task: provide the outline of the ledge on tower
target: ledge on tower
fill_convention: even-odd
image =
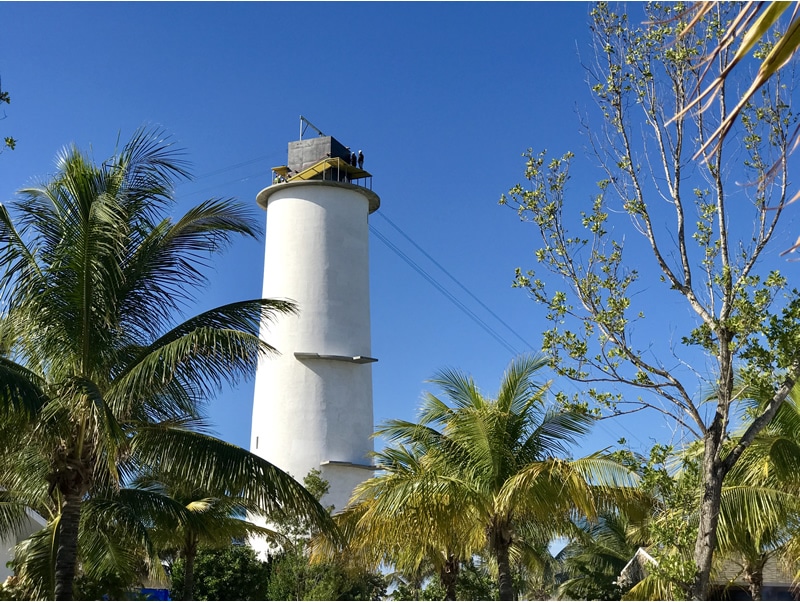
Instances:
[[[354,153],[331,136],[322,136],[315,138],[290,142],[288,146],[288,160],[287,165],[273,167],[273,184],[303,180],[323,180],[350,183],[372,189],[372,175],[368,172],[354,164]]]
[[[341,361],[358,364],[364,364],[378,362],[377,358],[366,356],[349,356],[328,354],[324,354],[309,352],[295,352],[294,355],[298,360],[318,359]]]
[[[355,468],[367,470],[374,471],[380,470],[380,467],[374,465],[354,463],[345,461],[327,460],[320,463],[321,466],[338,466],[348,468]]]

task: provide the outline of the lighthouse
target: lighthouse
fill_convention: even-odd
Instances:
[[[288,143],[288,164],[273,168],[273,183],[257,195],[257,202],[267,213],[263,290],[263,298],[291,300],[297,304],[297,315],[283,315],[261,327],[261,337],[280,352],[262,359],[256,372],[250,450],[287,472],[300,482],[313,469],[319,469],[331,488],[321,502],[340,511],[345,507],[355,486],[373,475],[371,462],[373,423],[372,368],[370,323],[368,217],[379,208],[380,198],[371,190],[372,178],[351,150],[330,136],[325,136],[301,116],[301,140]],[[309,126],[319,135],[302,139]]]

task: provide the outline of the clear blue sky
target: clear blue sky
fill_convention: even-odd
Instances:
[[[179,211],[210,197],[234,197],[250,203],[270,181],[270,167],[285,163],[287,143],[299,138],[299,114],[346,145],[362,149],[382,204],[371,225],[392,241],[506,341],[503,345],[454,305],[373,234],[370,239],[373,355],[381,360],[373,368],[376,423],[391,418],[413,418],[427,379],[444,366],[468,371],[491,394],[514,352],[539,348],[543,312],[521,291],[510,288],[516,266],[533,266],[534,233],[511,210],[497,206],[499,195],[521,179],[526,147],[578,154],[570,190],[576,203],[587,203],[600,176],[587,156],[577,114],[593,107],[578,54],[587,55],[589,6],[584,3],[34,3],[1,2],[0,77],[11,98],[0,133],[18,138],[18,149],[0,156],[0,198],[9,200],[16,190],[52,172],[57,150],[73,142],[101,161],[111,153],[119,134],[124,141],[142,124],[162,125],[186,151],[196,180],[178,187]],[[209,288],[194,310],[260,295],[263,265],[263,242],[239,241],[216,265]],[[246,382],[212,401],[208,411],[220,437],[246,447],[249,442],[253,382]],[[671,436],[669,425],[652,416],[602,424],[586,447],[597,449],[625,436],[639,449]],[[388,218],[492,311],[488,313],[382,217]],[[651,313],[681,323],[676,299],[665,298]],[[556,382],[553,388],[574,392],[574,384]],[[643,253],[640,271],[654,267]],[[516,328],[510,333],[494,315]],[[794,215],[785,224],[797,231]]]

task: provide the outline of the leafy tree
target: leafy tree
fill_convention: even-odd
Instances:
[[[472,558],[465,562],[462,562],[455,580],[455,587],[456,593],[451,599],[458,600],[498,600],[497,583],[486,566]],[[440,577],[435,576],[420,583],[410,583],[400,577],[395,589],[391,591],[392,600],[445,600],[450,599]]]
[[[579,531],[557,556],[563,567],[562,581],[558,588],[558,598],[572,600],[619,600],[623,592],[617,581],[622,570],[635,554],[637,550],[644,542],[632,535],[627,517],[623,514],[612,511],[603,513],[595,523],[582,522],[579,526]]]
[[[220,549],[202,549],[197,553],[194,570],[195,577],[193,588],[195,600],[267,600],[271,571],[271,565],[265,561],[259,560],[254,550],[247,545],[231,545]],[[180,557],[172,566],[172,592],[184,592],[184,582],[186,561]]]
[[[773,421],[755,440],[727,476],[722,492],[718,533],[718,552],[714,558],[714,571],[739,565],[740,574],[749,585],[751,599],[761,599],[761,576],[768,560],[781,554],[797,515],[796,494],[789,488],[782,490],[776,475],[787,468],[784,461],[782,470],[775,467],[766,451],[774,444],[781,445],[775,437],[777,422],[785,421],[792,413],[793,399],[784,403]],[[699,498],[702,493],[700,477],[702,445],[696,442],[676,454],[671,447],[655,445],[647,459],[637,459],[637,471],[642,475],[641,486],[653,502],[651,515],[641,526],[629,531],[657,562],[647,565],[645,578],[626,593],[623,599],[674,599],[683,597],[682,588],[691,578],[695,569],[692,552],[697,530]],[[754,392],[750,390],[742,395],[748,397]],[[758,405],[752,399],[746,405]],[[618,452],[632,458],[630,452]],[[577,550],[582,550],[581,542],[577,542]]]
[[[270,517],[274,532],[279,539],[278,548],[297,548],[305,550],[313,537],[320,532],[319,525],[309,521],[303,513],[296,512],[293,508],[277,509]],[[320,470],[312,468],[303,479],[303,485],[308,494],[318,501],[322,499],[328,492],[330,488],[328,481],[323,478]],[[336,509],[332,505],[324,509],[328,516]],[[323,532],[327,536],[338,535],[334,532]]]
[[[272,574],[268,589],[270,600],[378,600],[384,596],[386,589],[386,579],[376,570],[369,570],[353,562],[344,554],[336,554],[329,557],[312,557],[310,549],[312,538],[332,542],[337,548],[340,541],[338,534],[321,531],[300,514],[289,511],[274,513],[274,529],[281,534],[281,550],[271,557]],[[318,501],[329,491],[329,484],[321,475],[319,470],[313,469],[304,479],[304,486]],[[332,506],[327,511],[334,511]]]
[[[261,321],[292,310],[289,303],[259,299],[234,303],[206,311],[177,325],[172,321],[204,282],[203,267],[236,236],[256,236],[253,216],[241,204],[218,198],[200,204],[175,221],[164,216],[173,205],[174,180],[187,172],[160,131],[140,130],[116,155],[97,165],[73,147],[60,154],[57,174],[40,187],[25,189],[11,211],[0,205],[0,285],[7,356],[0,359],[0,399],[3,409],[0,430],[14,431],[14,445],[1,445],[0,486],[37,508],[49,509],[52,520],[44,532],[30,539],[29,574],[43,576],[42,593],[60,599],[72,599],[83,508],[96,494],[105,499],[145,466],[152,470],[194,476],[197,486],[212,491],[223,479],[229,496],[248,494],[266,512],[282,504],[314,520],[324,521],[323,509],[290,477],[265,461],[231,462],[231,453],[220,454],[220,443],[205,435],[199,408],[225,383],[253,373],[258,356],[272,349],[257,336]],[[257,492],[247,488],[258,481]]]
[[[75,580],[74,589],[76,599],[83,600],[120,600],[143,599],[142,595],[137,597],[136,592],[140,586],[139,581],[130,581],[121,575],[112,573],[103,575],[101,579],[93,579],[84,574],[79,575]]]
[[[633,483],[629,473],[616,463],[598,454],[577,460],[568,460],[569,445],[587,431],[593,420],[583,412],[548,409],[543,400],[546,387],[533,381],[537,373],[546,365],[543,359],[525,355],[512,362],[504,375],[497,398],[485,398],[470,377],[455,371],[441,371],[431,382],[439,386],[449,398],[450,404],[429,393],[424,397],[419,423],[391,420],[377,431],[403,449],[418,447],[424,453],[416,455],[420,464],[427,464],[426,470],[393,469],[366,482],[356,493],[371,502],[359,525],[371,536],[370,524],[383,524],[391,517],[398,522],[398,529],[411,533],[406,545],[433,532],[436,546],[449,521],[451,541],[458,537],[467,542],[480,542],[474,553],[485,552],[497,564],[499,599],[515,599],[515,586],[512,576],[512,554],[525,554],[525,544],[545,542],[566,522],[571,511],[595,518],[599,508],[610,500],[601,493],[609,494],[619,485]],[[399,542],[392,537],[383,543],[391,555]],[[357,528],[352,539],[358,541],[362,534]],[[430,517],[430,522],[422,522],[419,517]],[[381,546],[379,538],[372,545]]]
[[[749,87],[736,104],[726,115],[715,132],[705,141],[704,148],[714,143],[720,144],[731,130],[736,119],[762,86],[777,75],[778,71],[791,61],[800,44],[800,18],[795,13],[783,32],[776,32],[774,27],[791,6],[790,2],[743,4],[737,7],[738,11],[727,25],[725,30],[704,60],[712,62],[728,52],[731,45],[740,42],[733,57],[726,61],[725,67],[705,89],[697,88],[697,94],[692,103],[682,109],[683,113],[702,103],[719,96],[726,81],[740,63],[761,44],[767,44],[770,50],[756,57],[762,61]],[[696,2],[688,6],[687,13],[693,13],[686,30],[690,30],[697,24],[701,29],[704,18],[713,16],[714,2]]]
[[[366,571],[356,572],[335,561],[310,563],[307,555],[297,548],[293,548],[272,559],[272,575],[268,586],[269,599],[274,600],[381,600],[386,590],[385,580],[380,574]]]
[[[564,212],[572,153],[552,160],[531,151],[525,154],[527,185],[515,185],[500,201],[517,209],[522,220],[532,223],[543,244],[535,253],[542,270],[517,271],[515,284],[543,304],[552,327],[545,332],[543,346],[557,372],[584,384],[595,409],[619,413],[645,408],[657,410],[703,441],[704,453],[700,468],[702,491],[694,552],[695,574],[684,584],[686,595],[701,599],[707,597],[724,479],[739,457],[776,413],[798,376],[800,299],[778,272],[759,273],[759,261],[775,235],[787,199],[788,179],[786,156],[796,119],[790,105],[791,98],[779,76],[767,82],[741,112],[740,144],[725,144],[703,152],[703,163],[692,158],[728,115],[723,101],[718,112],[683,112],[706,67],[697,61],[719,42],[728,19],[729,6],[719,3],[689,30],[681,4],[646,4],[645,25],[634,26],[603,2],[592,10],[592,29],[597,61],[588,69],[602,117],[601,127],[588,133],[606,175],[591,206],[576,216],[579,234],[572,232],[571,216]],[[675,341],[674,332],[652,333],[674,325],[658,316],[641,341],[647,310],[637,292],[652,284],[639,278],[656,270],[667,294],[683,301],[691,313],[676,343],[661,352],[654,340]],[[736,368],[758,374],[773,392],[769,401],[749,422],[730,449],[724,448],[739,397],[734,382]],[[621,234],[617,216],[627,217],[653,257],[652,265],[643,264],[641,247]],[[703,376],[690,367],[708,365],[715,397],[710,403],[697,396]],[[730,57],[724,52],[710,68],[724,71]],[[555,274],[558,290],[550,290],[540,272]],[[567,404],[587,404],[587,399],[561,399]],[[743,190],[737,181],[756,182]]]
[[[625,599],[661,599],[668,600],[685,598],[685,584],[690,581],[695,569],[692,551],[697,532],[697,509],[700,490],[699,463],[695,455],[675,454],[672,446],[656,444],[651,449],[647,457],[642,457],[627,450],[619,450],[614,454],[641,476],[640,487],[649,506],[646,513],[638,514],[644,508],[632,507],[637,514],[622,513],[620,518],[629,525],[625,536],[629,542],[645,549],[656,562],[646,564],[644,578],[637,583],[630,582],[628,578],[618,582]]]
[[[7,136],[3,138],[3,143],[6,149],[14,150],[16,146],[16,141],[13,137]],[[5,104],[10,104],[10,94],[2,89],[2,85],[0,83],[0,105]],[[4,116],[0,119],[5,119],[5,114]]]

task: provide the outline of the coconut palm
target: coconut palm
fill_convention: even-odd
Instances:
[[[749,586],[751,599],[761,600],[764,567],[771,558],[781,558],[789,565],[795,565],[800,543],[797,530],[800,508],[798,501],[800,464],[800,385],[796,384],[770,424],[758,435],[726,480],[721,508],[719,543],[721,555],[740,565],[742,575]],[[745,411],[763,406],[769,397],[766,388],[751,383],[744,388],[746,398]]]
[[[183,558],[185,563],[182,595],[181,600],[193,600],[194,564],[200,548],[222,548],[230,546],[233,540],[244,540],[252,536],[280,538],[273,530],[250,522],[246,517],[248,513],[255,514],[262,512],[263,505],[255,494],[260,486],[254,481],[242,495],[234,496],[223,486],[213,490],[198,487],[191,475],[179,474],[144,474],[137,478],[133,487],[122,491],[130,514],[138,520],[148,532],[148,538],[159,553],[170,552]],[[269,469],[268,463],[247,451],[239,448],[240,461],[260,463]],[[230,446],[224,442],[218,442],[223,446]]]
[[[647,544],[631,526],[626,515],[615,511],[602,513],[597,522],[593,523],[579,521],[577,530],[572,539],[557,556],[557,560],[562,563],[564,581],[558,586],[558,599],[617,600],[621,593],[617,580],[622,570],[634,556],[639,547]]]
[[[383,512],[390,516],[411,507],[424,508],[438,534],[450,520],[451,537],[481,541],[481,546],[497,564],[500,598],[507,601],[514,598],[511,570],[515,542],[522,543],[523,527],[534,525],[539,538],[556,534],[574,511],[593,519],[621,486],[635,484],[635,476],[617,463],[599,454],[576,460],[569,460],[569,446],[590,429],[593,419],[580,412],[545,407],[544,396],[547,386],[533,381],[546,362],[542,357],[522,356],[513,361],[505,372],[496,399],[484,397],[470,376],[453,370],[441,371],[431,382],[442,389],[450,403],[430,393],[424,397],[418,423],[396,420],[390,421],[376,431],[394,443],[421,446],[427,466],[423,478],[409,480],[375,493]],[[449,501],[443,512],[438,505],[442,499]]]
[[[173,184],[187,173],[171,144],[158,130],[139,130],[115,156],[97,165],[75,148],[65,149],[58,158],[56,175],[39,187],[24,189],[10,210],[0,205],[0,295],[6,356],[0,363],[1,429],[16,428],[13,446],[5,446],[0,486],[10,491],[22,491],[40,500],[44,489],[55,508],[54,596],[70,600],[78,555],[78,537],[84,503],[97,491],[119,488],[144,466],[196,477],[198,486],[211,489],[223,482],[233,497],[243,492],[254,479],[261,484],[259,495],[263,510],[285,503],[319,521],[326,513],[290,476],[261,462],[241,462],[236,453],[224,453],[204,435],[200,412],[201,404],[222,387],[254,372],[258,356],[272,349],[257,336],[261,321],[294,310],[288,302],[260,299],[237,302],[203,312],[176,325],[175,320],[205,282],[203,267],[236,236],[257,236],[251,213],[233,200],[213,199],[194,207],[176,221],[164,216],[174,206]]]
[[[483,534],[473,528],[478,518],[463,508],[457,507],[453,498],[427,486],[439,477],[430,461],[431,457],[423,446],[414,444],[389,447],[374,454],[374,460],[381,473],[357,486],[348,507],[334,517],[346,544],[346,550],[340,550],[329,538],[317,537],[312,542],[312,561],[339,557],[347,558],[358,567],[376,571],[380,566],[392,566],[401,581],[420,587],[426,576],[436,575],[445,589],[445,600],[455,600],[460,563],[470,557],[473,551],[482,547],[484,541]],[[424,499],[414,499],[413,488],[424,490]]]

